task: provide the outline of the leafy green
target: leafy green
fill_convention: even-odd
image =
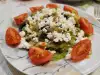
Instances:
[[[53,58],[51,59],[54,61],[56,61],[62,59],[66,56],[67,53],[65,52],[61,53],[58,53],[54,54]]]
[[[32,13],[31,16],[35,16],[36,13]]]
[[[22,31],[25,31],[25,27],[24,28],[23,26]]]

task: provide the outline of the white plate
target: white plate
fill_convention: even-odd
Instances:
[[[38,66],[32,65],[29,59],[28,58],[27,51],[22,50],[18,49],[12,48],[6,45],[5,40],[2,40],[3,39],[5,38],[5,33],[6,29],[10,26],[12,26],[12,15],[13,15],[17,12],[19,13],[24,11],[27,12],[27,8],[25,7],[15,7],[11,9],[11,7],[7,7],[4,11],[3,9],[1,13],[0,11],[0,16],[2,19],[0,22],[0,40],[1,38],[2,44],[0,44],[0,48],[1,48],[3,54],[9,63],[18,70],[26,74],[31,75],[62,75],[71,74],[68,72],[72,72],[75,73],[71,67],[69,68],[68,62],[69,63],[78,71],[83,74],[88,74],[93,71],[99,66],[100,66],[100,53],[99,55],[100,51],[100,40],[99,27],[98,29],[95,25],[94,27],[95,31],[92,42],[92,56],[90,58],[78,63],[73,63],[69,61],[67,62],[63,60],[61,60],[57,62],[50,62],[50,63],[43,66]],[[91,23],[98,26],[99,24],[99,22],[93,17],[82,11],[78,9],[77,9],[80,15],[87,18]],[[79,73],[75,74],[78,75],[79,75]],[[62,4],[61,6],[63,6]]]

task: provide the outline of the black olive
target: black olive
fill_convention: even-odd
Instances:
[[[64,15],[63,11],[61,14],[62,15]]]
[[[47,22],[46,20],[45,23]]]
[[[26,23],[25,22],[19,26],[19,31],[22,31],[23,27],[25,27]]]
[[[27,42],[30,42],[32,40],[30,39],[26,39]]]
[[[34,17],[31,18],[34,20]]]
[[[46,16],[49,17],[50,17],[50,15]]]
[[[67,20],[69,17],[69,16],[64,14],[64,16]]]
[[[39,41],[45,41],[46,37],[47,39],[47,34],[42,32],[39,37]]]

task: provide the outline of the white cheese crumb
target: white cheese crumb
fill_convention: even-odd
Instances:
[[[28,26],[30,25],[27,24],[25,28],[25,29],[27,32],[32,33],[32,32]]]
[[[49,51],[53,54],[55,54],[57,52],[55,51]]]
[[[47,34],[47,37],[50,39],[54,38],[53,37],[52,33],[51,32]]]
[[[27,42],[26,43],[25,38],[21,38],[21,43],[16,47],[19,48],[24,48],[29,49],[31,45]]]
[[[46,15],[52,15],[52,14],[54,10],[53,9],[45,8],[43,10],[42,8],[42,13]]]
[[[76,23],[75,19],[73,18],[75,17],[70,17],[67,22],[67,24],[71,25],[75,25]]]
[[[48,31],[44,28],[41,30],[46,33]]]
[[[70,41],[67,39],[69,38],[67,38],[62,39],[66,42]]]
[[[83,37],[84,35],[84,31],[82,30],[78,33],[78,37],[76,39],[75,43],[77,43],[85,37]]]
[[[71,53],[72,49],[73,48],[69,48],[68,51],[68,53]]]
[[[55,40],[54,38],[54,42],[59,42],[59,39],[57,37]]]
[[[50,41],[47,39],[45,39],[46,44],[48,42]]]
[[[25,36],[25,32],[23,31],[22,31],[18,33],[21,35],[19,36],[24,37]]]
[[[30,15],[27,19],[27,20],[32,21],[32,17]]]
[[[66,59],[71,59],[71,54],[67,54],[65,58]]]
[[[37,37],[36,37],[32,39],[34,42],[38,42],[39,41]]]

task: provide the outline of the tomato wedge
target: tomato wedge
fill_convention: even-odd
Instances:
[[[78,15],[77,9],[76,11],[74,8],[73,8],[67,5],[64,6],[64,11],[68,11],[72,13],[72,12]]]
[[[52,58],[52,53],[51,53],[47,50],[45,50],[41,48],[36,47],[32,47],[31,49],[30,47],[28,54],[30,59],[33,64],[38,65],[44,64],[51,60]]]
[[[94,32],[92,24],[85,18],[81,17],[79,20],[80,27],[85,33],[86,34],[90,35],[93,34],[93,30]]]
[[[9,27],[6,32],[6,37],[5,35],[6,43],[9,45],[18,45],[20,43],[21,39],[21,37],[17,31],[13,28]]]
[[[41,10],[42,8],[43,10],[43,6],[38,6],[34,7],[30,7],[31,12],[34,13]]]
[[[71,58],[73,62],[78,62],[85,59],[86,58],[87,58],[91,49],[91,41],[88,39],[87,39],[80,41],[80,42],[73,46],[73,48],[71,54]]]
[[[15,17],[14,18],[15,23],[19,26],[20,25],[25,21],[28,16],[28,14],[26,13],[24,13]]]
[[[49,8],[58,8],[58,6],[59,5],[55,4],[51,3],[53,4],[47,4],[46,7]]]

